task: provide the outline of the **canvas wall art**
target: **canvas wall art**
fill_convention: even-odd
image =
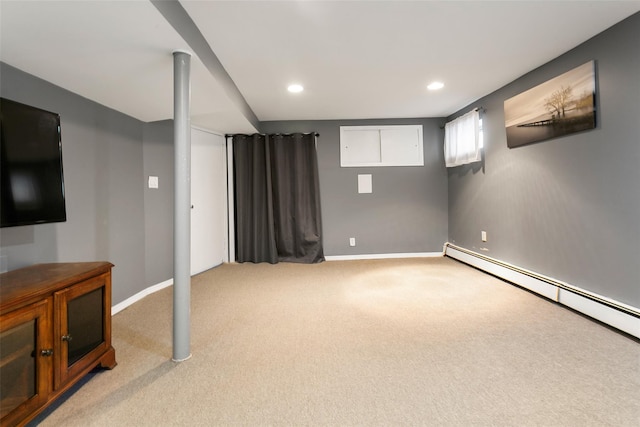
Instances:
[[[507,144],[509,148],[546,140],[591,129],[596,128],[595,99],[596,90],[595,69],[595,61],[590,61],[563,74],[504,101],[505,121]]]

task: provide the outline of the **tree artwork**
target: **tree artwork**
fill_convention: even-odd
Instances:
[[[551,112],[554,117],[558,118],[565,117],[565,113],[568,106],[573,97],[572,94],[573,89],[571,85],[566,86],[568,87],[563,86],[559,89],[555,91],[547,98],[545,98],[545,108]]]
[[[595,61],[590,61],[527,90],[504,101],[505,127],[507,139],[507,146],[510,148],[561,137],[596,128],[596,86]]]

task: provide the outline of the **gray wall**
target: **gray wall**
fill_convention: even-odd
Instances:
[[[113,302],[117,303],[145,288],[145,226],[142,165],[143,159],[143,129],[142,122],[93,102],[4,64],[0,64],[0,93],[3,97],[58,113],[61,117],[62,143],[67,215],[67,222],[0,229],[0,251],[9,270],[36,263],[105,260],[116,264],[113,273]]]
[[[143,150],[144,162],[143,166],[145,181],[150,175],[159,177],[159,189],[150,189],[145,185],[144,195],[145,213],[145,231],[146,281],[149,286],[163,282],[173,277],[173,255],[174,169],[173,120],[168,120],[144,124]]]
[[[455,114],[466,112],[473,106],[484,106],[484,163],[479,166],[464,166],[449,169],[449,240],[455,244],[537,272],[633,306],[640,307],[640,52],[640,13],[628,19],[545,65],[531,72]],[[502,101],[591,60],[597,61],[597,129],[512,149],[507,149]],[[481,242],[481,230],[488,232],[488,242]]]
[[[318,132],[318,158],[325,255],[381,254],[394,253],[439,252],[447,238],[447,177],[442,150],[443,133],[439,126],[444,123],[444,119],[388,119],[384,120],[309,121],[261,122],[261,130],[266,133]],[[422,124],[423,128],[425,165],[421,167],[340,168],[339,126],[375,125],[379,124]],[[357,194],[357,174],[372,174],[373,194]],[[356,247],[349,247],[349,237],[356,237]]]

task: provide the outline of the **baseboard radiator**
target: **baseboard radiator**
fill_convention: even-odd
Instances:
[[[444,248],[445,255],[465,263],[531,291],[575,310],[622,331],[640,339],[640,309],[607,298],[545,276],[454,245],[450,243],[445,243]]]

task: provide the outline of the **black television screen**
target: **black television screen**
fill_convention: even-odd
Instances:
[[[60,115],[0,97],[0,195],[1,203],[0,207],[1,227],[7,227],[34,224],[66,221],[64,186],[62,162],[60,120]]]

